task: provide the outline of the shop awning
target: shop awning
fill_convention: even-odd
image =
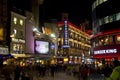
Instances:
[[[7,55],[0,54],[0,59],[5,59],[10,58],[14,58],[14,56],[10,54],[5,54]]]
[[[15,58],[27,58],[32,56],[33,55],[23,54],[12,54],[14,53],[10,54]]]

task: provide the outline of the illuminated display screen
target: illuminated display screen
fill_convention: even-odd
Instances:
[[[44,54],[48,54],[49,50],[49,42],[36,40],[35,43],[35,52],[37,53]]]

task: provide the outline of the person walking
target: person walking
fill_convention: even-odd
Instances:
[[[14,73],[14,80],[19,80],[21,71],[20,67],[17,65]]]
[[[55,71],[55,66],[53,65],[52,64],[50,68],[51,76],[52,77],[54,77]]]
[[[118,60],[116,60],[113,62],[114,66],[113,71],[112,72],[108,78],[105,79],[108,80],[120,80],[120,64]]]
[[[89,68],[86,64],[83,68],[83,70],[81,76],[83,79],[84,80],[88,80],[89,76],[89,71],[90,73]]]

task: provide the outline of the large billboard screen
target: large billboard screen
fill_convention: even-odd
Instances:
[[[35,42],[35,52],[37,53],[44,54],[48,54],[49,50],[49,42],[45,41],[41,41],[37,40]]]

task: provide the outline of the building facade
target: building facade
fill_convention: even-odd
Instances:
[[[9,53],[9,48],[7,44],[8,44],[7,35],[7,18],[8,20],[7,15],[8,17],[7,12],[8,14],[7,7],[7,0],[2,1],[2,0],[0,2],[0,55],[8,55]]]
[[[11,19],[10,34],[11,39],[10,46],[10,53],[13,54],[21,54],[25,53],[25,21],[26,17],[21,15],[14,12],[11,12]]]
[[[67,56],[68,58],[68,63],[72,63],[75,64],[73,63],[77,64],[80,63],[85,62],[85,59],[89,57],[89,51],[91,46],[90,45],[90,36],[84,32],[80,30],[81,29],[68,21],[68,17],[65,17],[68,15],[63,15],[63,17],[62,22],[59,22],[58,25],[59,29],[58,44],[58,55],[61,56]]]
[[[93,35],[91,38],[92,44],[92,49],[93,57],[96,58],[103,59],[107,61],[107,60],[110,61],[114,60],[114,58],[120,59],[120,31],[120,10],[119,5],[120,1],[118,0],[95,0],[92,6],[92,26],[94,34]]]

